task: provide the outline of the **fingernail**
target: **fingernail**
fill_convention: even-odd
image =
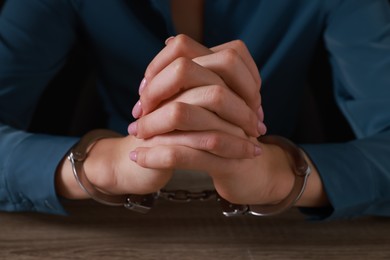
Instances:
[[[136,136],[137,134],[137,123],[136,121],[132,123],[128,126],[128,132],[131,136],[132,135]]]
[[[174,36],[172,36],[168,37],[165,41],[165,45],[167,45],[170,40],[174,38]]]
[[[258,131],[260,135],[264,135],[266,133],[267,129],[265,125],[262,121],[258,121]]]
[[[259,156],[261,154],[262,150],[259,146],[255,145],[255,147],[254,152],[255,156]]]
[[[140,96],[146,86],[146,78],[143,78],[141,82],[139,88],[139,92],[138,90]]]
[[[141,101],[139,100],[135,105],[132,110],[132,114],[134,118],[139,118],[142,114],[142,110]]]
[[[137,152],[135,151],[131,151],[129,155],[130,159],[135,162],[137,162]]]

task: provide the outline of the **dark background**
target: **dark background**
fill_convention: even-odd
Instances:
[[[95,87],[95,75],[93,67],[89,62],[86,46],[79,41],[71,52],[65,66],[50,83],[39,103],[30,126],[30,131],[57,134],[74,135],[79,136],[94,128],[105,126],[106,117]],[[308,80],[305,103],[302,109],[300,121],[293,139],[297,142],[337,142],[351,140],[354,136],[348,124],[335,103],[333,97],[332,86],[332,75],[323,44],[321,44],[313,61],[313,65]],[[4,1],[0,0],[0,9]]]

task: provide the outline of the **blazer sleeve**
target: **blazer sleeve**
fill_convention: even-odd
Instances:
[[[64,0],[7,0],[0,14],[0,210],[7,211],[33,211],[57,214],[66,214],[55,191],[54,178],[56,167],[70,147],[76,142],[76,138],[35,134],[27,132],[34,111],[41,95],[48,83],[64,64],[75,39],[75,29],[77,18],[73,2]]]
[[[336,101],[352,128],[357,139],[346,143],[340,143],[302,146],[313,161],[318,169],[332,207],[327,213],[321,214],[321,210],[302,210],[322,219],[349,218],[366,215],[377,216],[390,216],[390,6],[388,0],[349,0],[340,2],[338,6],[329,12],[324,38],[329,54],[333,75],[333,82]]]

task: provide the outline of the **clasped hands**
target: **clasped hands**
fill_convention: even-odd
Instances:
[[[132,111],[133,116],[138,119],[129,125],[128,132],[144,142],[130,153],[130,158],[140,166],[150,169],[189,169],[207,172],[212,178],[218,192],[236,201],[238,199],[228,195],[234,190],[241,189],[246,190],[248,186],[245,182],[236,180],[247,178],[251,183],[254,178],[248,178],[246,170],[248,162],[261,154],[261,148],[255,137],[265,134],[266,130],[263,120],[263,110],[261,106],[260,88],[261,80],[257,67],[244,43],[237,40],[220,45],[210,49],[184,35],[167,38],[166,46],[152,61],[147,68],[139,89],[140,99],[135,105]],[[161,176],[166,182],[170,174]],[[234,197],[239,193],[234,191]]]
[[[213,180],[214,187],[220,196],[234,203],[247,204],[270,203],[275,202],[287,194],[291,186],[284,187],[280,183],[276,183],[278,176],[272,173],[272,168],[277,167],[270,158],[270,151],[278,148],[261,144],[257,141],[257,137],[265,134],[266,128],[263,122],[264,115],[261,103],[260,89],[261,81],[258,69],[247,48],[243,42],[238,40],[219,45],[210,49],[184,35],[168,38],[166,45],[151,62],[147,68],[139,89],[140,99],[134,106],[132,113],[137,120],[130,124],[128,128],[129,135],[123,138],[103,139],[94,146],[95,159],[86,161],[84,166],[92,171],[110,172],[110,174],[96,174],[87,176],[96,186],[107,192],[115,194],[125,193],[142,194],[154,192],[164,187],[172,176],[173,169],[193,170],[207,172]],[[106,162],[107,155],[110,159],[109,165],[95,162]],[[292,185],[293,174],[287,184]]]

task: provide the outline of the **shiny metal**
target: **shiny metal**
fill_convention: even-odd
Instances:
[[[131,194],[121,195],[108,195],[98,190],[88,179],[84,171],[83,164],[88,154],[87,150],[91,146],[98,140],[104,138],[112,138],[123,136],[113,131],[102,129],[97,129],[90,132],[83,136],[79,142],[72,148],[68,156],[69,161],[71,162],[73,174],[80,187],[93,199],[103,204],[113,206],[123,206],[128,209],[141,213],[145,213],[149,211],[153,205],[154,201],[158,196],[157,193],[142,195],[135,195]]]
[[[231,203],[219,196],[217,198],[222,208],[223,214],[226,216],[249,215],[260,216],[271,216],[279,214],[291,208],[301,197],[306,187],[308,178],[311,172],[311,170],[306,160],[302,151],[293,143],[287,139],[279,136],[263,136],[258,139],[262,143],[278,145],[280,147],[287,153],[291,160],[291,165],[292,169],[295,174],[295,179],[292,190],[290,192],[287,197],[277,204],[267,205],[240,205]]]
[[[196,201],[204,201],[216,197],[216,191],[214,190],[206,190],[198,192],[191,191],[185,190],[166,190],[162,189],[161,191],[160,189],[159,197],[172,201],[177,202],[190,202],[195,200]]]
[[[83,164],[88,154],[87,150],[91,146],[99,139],[121,137],[121,135],[110,130],[98,129],[87,133],[70,151],[68,158],[71,163],[73,173],[80,187],[93,199],[103,204],[114,206],[123,206],[130,210],[141,213],[147,213],[152,207],[156,199],[160,197],[175,202],[205,201],[215,197],[219,203],[222,209],[223,214],[228,217],[241,215],[270,216],[278,214],[290,208],[299,200],[305,189],[311,170],[303,155],[302,151],[287,139],[277,136],[264,136],[259,138],[259,142],[278,145],[287,152],[293,162],[292,167],[295,174],[295,179],[293,188],[287,197],[279,203],[274,205],[241,205],[231,203],[219,196],[215,190],[192,191],[178,189],[176,190],[167,190],[163,189],[158,192],[144,195],[136,195],[132,194],[120,195],[110,195],[103,193],[91,184],[84,172]]]
[[[151,193],[153,194],[141,195],[129,195],[126,200],[128,201],[124,204],[125,208],[136,212],[145,214],[146,213],[151,209],[154,204],[155,201],[158,197],[158,193]]]

